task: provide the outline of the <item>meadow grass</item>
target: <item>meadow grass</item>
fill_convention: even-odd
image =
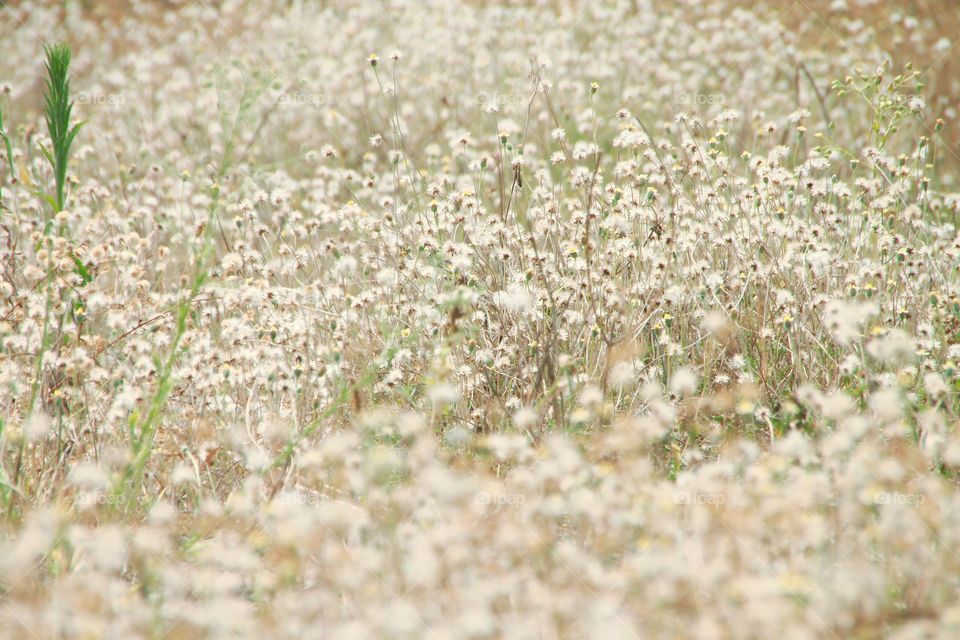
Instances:
[[[774,20],[776,3],[744,11],[736,3],[367,3],[344,0],[318,7],[280,2],[170,5],[135,1],[128,15],[104,15],[105,8],[50,2],[3,9],[16,54],[0,61],[4,163],[0,163],[0,535],[0,627],[14,637],[700,637],[949,637],[959,629],[960,515],[960,240],[950,111],[931,89],[932,71],[883,48],[858,7],[831,10],[840,39],[833,47],[805,36],[824,15]],[[918,52],[943,46],[935,23],[895,21],[890,37],[910,38]],[[32,33],[50,33],[53,44],[40,51]]]

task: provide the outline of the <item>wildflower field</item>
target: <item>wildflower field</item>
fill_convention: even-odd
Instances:
[[[960,79],[960,5],[916,0],[515,0],[258,0],[7,0],[0,10],[0,638],[300,638],[907,639],[960,637]]]

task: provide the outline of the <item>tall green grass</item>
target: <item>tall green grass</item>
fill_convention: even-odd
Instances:
[[[70,124],[73,102],[70,97],[69,67],[72,59],[72,52],[68,45],[60,44],[45,47],[46,62],[45,66],[47,74],[45,100],[45,117],[51,141],[52,148],[43,150],[54,172],[55,184],[55,192],[51,197],[54,214],[62,211],[65,206],[65,198],[66,176],[69,163],[70,149],[83,123]]]
[[[44,100],[44,113],[50,139],[50,148],[40,147],[43,154],[49,163],[54,176],[53,193],[49,194],[38,189],[34,193],[51,207],[45,215],[42,244],[44,248],[50,249],[54,218],[66,207],[66,178],[69,165],[71,148],[83,123],[71,124],[73,104],[70,94],[69,70],[72,57],[72,52],[68,45],[62,43],[44,46],[46,74]],[[45,355],[55,344],[53,314],[55,270],[51,251],[48,259],[45,282],[45,311],[41,339],[37,355],[26,416],[30,416],[34,412],[43,387],[43,368]],[[20,439],[12,486],[17,487],[20,481],[25,445],[25,439]],[[3,135],[9,163],[13,172],[12,155],[8,136]],[[11,495],[7,493],[4,497],[7,501]]]
[[[13,157],[13,152],[10,140],[5,128],[3,118],[3,112],[0,108],[0,140],[3,141],[6,157],[11,178],[15,176],[14,162]],[[0,209],[4,207],[3,200],[3,194],[2,185],[0,185]]]

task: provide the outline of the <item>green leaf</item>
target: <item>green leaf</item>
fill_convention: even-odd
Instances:
[[[56,208],[56,203],[55,199],[51,195],[44,193],[36,192],[39,197],[47,203],[53,208]]]
[[[50,151],[42,145],[38,145],[41,151],[44,156],[48,161],[50,163],[51,167],[55,167],[55,162],[53,156]]]
[[[93,278],[89,270],[79,258],[72,254],[71,257],[76,266],[75,271],[81,278],[84,286],[88,284],[93,280]]]

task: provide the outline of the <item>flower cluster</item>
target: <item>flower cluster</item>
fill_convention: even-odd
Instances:
[[[0,626],[22,636],[196,636],[464,637],[798,637],[956,634],[960,500],[960,371],[960,193],[952,192],[958,167],[921,72],[881,51],[864,22],[848,21],[835,51],[813,49],[771,17],[726,2],[554,3],[389,2],[225,3],[138,2],[122,17],[79,3],[38,2],[0,12],[13,54],[0,59],[0,103],[11,151],[0,159],[0,485]],[[36,33],[73,43],[78,134],[66,182],[66,207],[53,213],[41,195],[53,180],[41,149],[49,145],[37,94]],[[937,43],[933,23],[910,28]]]

